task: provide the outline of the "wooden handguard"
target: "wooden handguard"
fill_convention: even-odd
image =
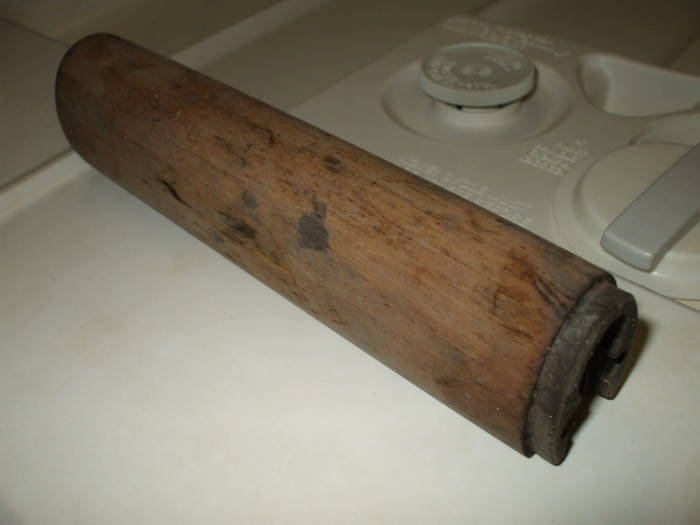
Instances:
[[[636,318],[634,297],[618,289],[609,274],[574,255],[445,190],[325,132],[201,74],[110,34],[86,36],[68,51],[59,68],[56,85],[56,107],[65,134],[76,151],[94,167],[226,257],[409,380],[524,455],[538,454],[556,465],[566,456],[576,409],[587,391],[613,398],[623,378]]]

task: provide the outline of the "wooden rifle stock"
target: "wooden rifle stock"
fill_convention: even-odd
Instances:
[[[57,113],[70,144],[94,167],[226,257],[391,368],[521,453],[536,454],[558,465],[568,450],[575,411],[587,391],[613,398],[624,376],[636,318],[634,298],[616,287],[611,276],[603,270],[469,202],[325,132],[205,76],[112,35],[87,36],[68,51],[59,68],[56,89]]]

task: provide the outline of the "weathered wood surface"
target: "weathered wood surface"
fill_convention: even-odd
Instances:
[[[596,385],[613,385],[598,392],[612,397],[624,369],[626,350],[633,334],[634,299],[617,289],[606,272],[469,202],[333,136],[176,63],[110,35],[93,35],[78,42],[66,55],[58,71],[56,93],[58,114],[70,143],[88,162],[182,227],[421,388],[517,450],[528,455],[536,452],[556,464],[563,459],[568,442],[568,421],[578,405],[581,376],[606,329],[605,343],[588,371]]]

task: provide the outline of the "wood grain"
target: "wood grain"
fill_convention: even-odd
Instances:
[[[622,376],[634,323],[634,300],[616,287],[608,273],[465,200],[325,132],[198,73],[112,35],[87,36],[68,51],[57,75],[56,100],[60,121],[72,146],[94,167],[367,352],[521,453],[537,453],[557,464],[565,455],[569,437],[556,436],[579,403],[573,401],[593,355],[617,362],[594,372],[612,385]],[[543,368],[567,354],[577,376],[561,382],[554,376],[535,395]],[[577,315],[593,319],[581,333],[570,328]],[[586,306],[604,290],[606,309]],[[556,402],[541,393],[557,388]],[[557,418],[559,428],[546,422]]]

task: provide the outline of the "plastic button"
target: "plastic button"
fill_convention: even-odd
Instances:
[[[515,102],[526,96],[535,86],[535,67],[531,60],[517,50],[501,45],[480,43],[461,43],[444,47],[423,61],[420,73],[420,83],[423,90],[432,97],[442,102],[453,105],[478,108],[501,106]]]

